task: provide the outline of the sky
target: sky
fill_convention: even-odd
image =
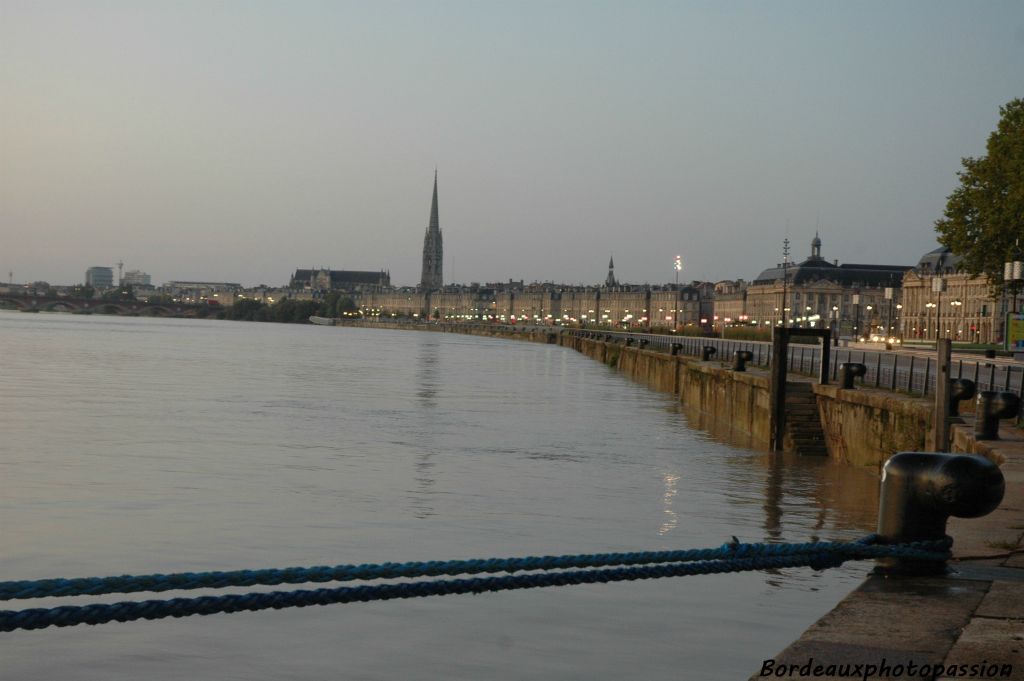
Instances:
[[[282,285],[296,268],[389,270],[394,285],[418,284],[435,168],[438,174],[445,282],[546,281],[571,284],[600,284],[612,255],[619,281],[656,284],[674,281],[673,257],[683,256],[682,281],[751,278],[782,260],[783,239],[791,239],[794,260],[806,258],[817,229],[827,260],[908,266],[937,245],[934,232],[965,156],[981,156],[1004,103],[1024,95],[1024,3],[1017,1],[612,2],[555,0],[502,2],[104,1],[0,0],[0,273],[16,282],[80,283],[94,264],[146,271],[154,281],[197,280]]]

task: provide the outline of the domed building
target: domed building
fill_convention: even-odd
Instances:
[[[899,304],[899,297],[904,275],[911,267],[830,262],[821,256],[821,237],[816,233],[811,243],[811,256],[796,264],[781,263],[762,272],[747,288],[746,316],[751,324],[835,328],[840,335],[861,335],[895,326],[895,306]]]
[[[997,343],[1002,341],[1003,331],[1001,319],[1010,301],[994,298],[989,279],[985,275],[972,276],[961,269],[961,258],[943,246],[924,254],[916,266],[904,276],[902,308],[899,323],[901,333],[905,339],[933,340],[939,337],[951,339],[955,342],[974,343]]]

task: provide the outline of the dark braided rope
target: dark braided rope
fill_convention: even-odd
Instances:
[[[288,584],[294,584],[493,573],[604,567],[701,561],[731,558],[763,557],[809,554],[838,555],[850,559],[893,557],[938,561],[947,560],[952,540],[880,545],[875,534],[854,542],[817,542],[798,544],[758,544],[728,543],[713,549],[696,549],[672,551],[540,556],[419,562],[302,567],[271,569],[80,578],[29,580],[0,582],[0,600],[182,590]]]

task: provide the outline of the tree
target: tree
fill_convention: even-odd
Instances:
[[[985,157],[962,159],[963,170],[957,174],[961,183],[948,198],[943,218],[935,222],[940,243],[950,248],[953,253],[962,257],[962,267],[972,274],[986,274],[997,287],[1003,282],[1003,264],[1019,247],[1024,255],[1024,99],[1017,98],[1000,108],[1001,117],[996,130],[988,138]]]
[[[261,321],[265,318],[263,316],[266,305],[258,300],[250,299],[241,299],[236,302],[225,310],[225,318],[230,320]]]

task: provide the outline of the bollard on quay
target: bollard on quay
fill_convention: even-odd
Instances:
[[[670,353],[673,357],[679,355],[683,347],[681,343],[672,343],[670,347]]]
[[[855,389],[854,382],[855,377],[863,377],[866,373],[866,366],[861,363],[851,363],[848,362],[840,364],[838,374],[839,387],[845,389]]]
[[[974,434],[975,440],[998,440],[999,419],[1015,417],[1019,411],[1020,399],[1016,394],[1008,392],[980,391],[977,396]]]
[[[972,518],[984,516],[996,509],[1004,497],[1005,479],[998,466],[988,459],[980,456],[917,452],[903,452],[893,456],[883,465],[877,533],[882,544],[940,540],[946,538],[946,523],[949,517]],[[890,557],[879,559],[875,571],[888,574],[915,575],[940,574],[946,571],[945,562]]]
[[[976,386],[974,382],[968,379],[955,379],[950,381],[949,406],[949,413],[950,417],[959,417],[959,405],[960,401],[967,400],[975,396],[976,390]]]
[[[733,371],[742,372],[746,372],[746,362],[753,360],[753,355],[750,351],[738,350],[734,352],[734,361],[732,369]]]
[[[709,361],[713,355],[717,354],[717,349],[713,346],[703,346],[701,355],[702,361]]]
[[[625,340],[625,345],[628,346],[632,346],[634,342],[635,339],[631,337],[627,337]]]
[[[638,344],[640,349],[644,348],[648,345],[650,341],[647,339],[639,339]]]

